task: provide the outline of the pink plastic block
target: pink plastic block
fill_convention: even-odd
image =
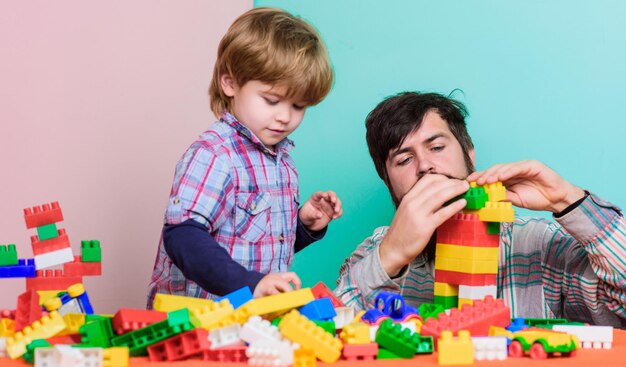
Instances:
[[[343,356],[346,360],[350,361],[363,360],[374,360],[378,353],[378,343],[370,343],[368,344],[344,344],[343,351]]]

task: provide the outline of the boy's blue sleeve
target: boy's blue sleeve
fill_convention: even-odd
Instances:
[[[296,253],[302,250],[308,246],[312,243],[322,239],[325,235],[328,227],[316,232],[312,232],[307,229],[301,221],[298,215],[296,231],[296,238],[294,246],[294,249]]]
[[[249,286],[252,291],[265,274],[254,271],[250,271],[232,259],[226,250],[220,246],[208,232],[205,226],[193,220],[189,219],[181,223],[172,225],[166,224],[163,230],[163,238],[165,250],[173,262],[182,272],[186,278],[195,282],[208,292],[220,296],[228,294],[245,286]]]

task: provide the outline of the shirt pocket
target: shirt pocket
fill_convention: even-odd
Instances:
[[[262,240],[268,235],[271,230],[270,220],[271,206],[271,194],[267,192],[239,192],[236,197],[235,220],[235,230],[236,236],[244,239],[250,242],[258,242]]]

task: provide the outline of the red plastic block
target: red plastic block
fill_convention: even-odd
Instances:
[[[119,335],[142,328],[151,324],[167,319],[167,313],[163,312],[138,309],[122,308],[113,316],[112,325],[114,331]]]
[[[15,320],[16,310],[3,309],[1,310],[0,311],[0,318],[5,318]]]
[[[74,261],[72,262],[63,264],[64,272],[66,276],[93,276],[102,275],[101,262],[82,262],[81,256],[74,256]]]
[[[509,307],[505,306],[503,299],[495,299],[491,296],[487,296],[484,300],[475,300],[473,305],[465,304],[459,309],[451,309],[449,315],[443,313],[439,315],[437,319],[433,318],[428,318],[421,328],[421,336],[432,336],[435,341],[439,338],[443,330],[450,330],[456,335],[459,330],[468,330],[474,336],[487,336],[490,326],[496,326],[505,327],[510,325],[511,312]]]
[[[42,316],[42,309],[39,303],[39,296],[37,292],[33,290],[28,290],[19,296],[17,300],[17,306],[15,314],[15,331],[21,331],[26,326],[31,325],[35,321],[40,320]]]
[[[482,247],[495,247],[499,246],[499,234],[490,235],[487,231],[487,222],[481,222],[476,214],[468,214],[458,213],[440,226],[437,230],[436,235],[438,243]]]
[[[82,334],[70,334],[68,335],[57,336],[50,338],[46,339],[47,342],[54,345],[57,344],[63,344],[67,345],[76,344],[81,344],[82,340]]]
[[[497,274],[471,274],[452,271],[441,270],[435,269],[435,282],[445,283],[455,285],[479,286],[488,285],[497,285]]]
[[[321,281],[311,288],[313,294],[316,299],[325,298],[330,298],[330,299],[334,308],[341,307],[345,307],[345,304],[339,300],[329,288]]]
[[[209,350],[204,350],[200,355],[203,360],[207,361],[230,362],[246,362],[248,358],[245,353],[247,346],[230,346]]]
[[[63,221],[63,216],[58,202],[57,201],[51,203],[24,209],[24,215],[27,229],[29,229]]]
[[[39,255],[62,249],[71,247],[70,244],[69,239],[66,233],[65,229],[59,229],[58,232],[58,237],[57,237],[42,241],[39,241],[39,237],[36,235],[31,236],[31,243],[34,256],[35,255]]]
[[[370,343],[368,344],[344,344],[343,351],[343,356],[346,360],[350,361],[363,360],[374,360],[378,353],[378,343]]]
[[[69,288],[72,285],[78,283],[83,283],[82,276],[68,276],[64,274],[62,270],[38,270],[35,278],[26,278],[26,288],[29,290],[60,290]]]
[[[211,343],[208,339],[208,331],[204,329],[195,329],[184,333],[179,334],[156,344],[152,345],[147,348],[149,358],[151,362],[175,361],[184,359],[201,353],[209,350]]]

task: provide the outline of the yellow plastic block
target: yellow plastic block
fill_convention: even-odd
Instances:
[[[457,258],[469,261],[478,260],[498,260],[499,254],[499,247],[478,247],[455,245],[436,243],[436,256],[440,256],[448,258]]]
[[[6,318],[2,318],[1,320],[0,318],[0,337],[10,337],[14,336],[15,333],[14,320]]]
[[[352,321],[352,323],[359,323],[357,322],[363,323],[362,316],[367,312],[364,310],[362,310],[358,312]]]
[[[502,327],[494,326],[493,325],[489,327],[488,336],[502,336],[506,337],[510,339],[513,339],[513,333],[509,331]]]
[[[153,306],[154,310],[164,312],[169,312],[177,310],[184,308],[188,308],[190,311],[197,308],[200,308],[207,305],[210,306],[214,303],[214,301],[201,298],[171,295],[167,294],[162,294],[158,293],[155,297]]]
[[[479,220],[485,222],[514,222],[514,212],[511,202],[485,202],[485,207],[481,208],[478,212]]]
[[[470,365],[474,363],[474,351],[473,345],[469,331],[465,330],[458,331],[458,338],[453,338],[451,331],[445,330],[447,331],[442,331],[441,336],[438,341],[438,365]]]
[[[23,355],[26,351],[26,346],[35,339],[46,339],[54,336],[58,334],[66,328],[66,324],[64,320],[58,312],[54,311],[49,314],[44,316],[39,320],[34,322],[30,325],[25,327],[22,331],[15,333],[14,337],[7,339],[6,349],[10,358],[15,359]]]
[[[298,343],[301,347],[312,350],[317,358],[326,363],[333,363],[339,359],[343,345],[340,340],[333,337],[323,329],[302,315],[296,310],[291,310],[281,321],[278,326],[282,335],[293,342]]]
[[[461,259],[441,257],[435,256],[435,269],[440,270],[452,271],[471,274],[497,274],[498,268],[498,260],[479,260],[469,261]]]
[[[219,302],[215,302],[210,305],[206,305],[201,307],[195,308],[190,311],[193,316],[199,321],[200,327],[208,330],[212,330],[208,327],[215,324],[222,319],[234,311],[233,307],[228,299],[225,299]]]
[[[469,304],[471,306],[473,305],[473,301],[472,299],[458,298],[458,308],[462,308],[460,307],[465,304]]]
[[[316,367],[316,359],[314,354],[312,350],[303,348],[299,348],[294,350],[294,354],[293,367]]]
[[[86,320],[85,314],[77,314],[69,313],[62,316],[66,323],[66,329],[58,334],[61,335],[78,334],[80,326],[84,325]]]
[[[437,296],[458,296],[458,287],[457,285],[447,284],[448,283],[435,282],[434,285],[434,295]]]
[[[499,181],[494,183],[490,184],[483,185],[484,190],[488,195],[488,200],[491,202],[497,202],[501,201],[506,200],[506,189],[500,181]]]
[[[370,335],[370,326],[366,324],[361,322],[353,323],[344,326],[340,334],[340,338],[347,344],[368,344],[372,342]]]
[[[49,299],[57,297],[57,294],[66,290],[39,290],[35,292],[37,292],[39,296],[39,304],[42,305]]]
[[[129,367],[129,347],[111,347],[103,350],[103,367]]]

